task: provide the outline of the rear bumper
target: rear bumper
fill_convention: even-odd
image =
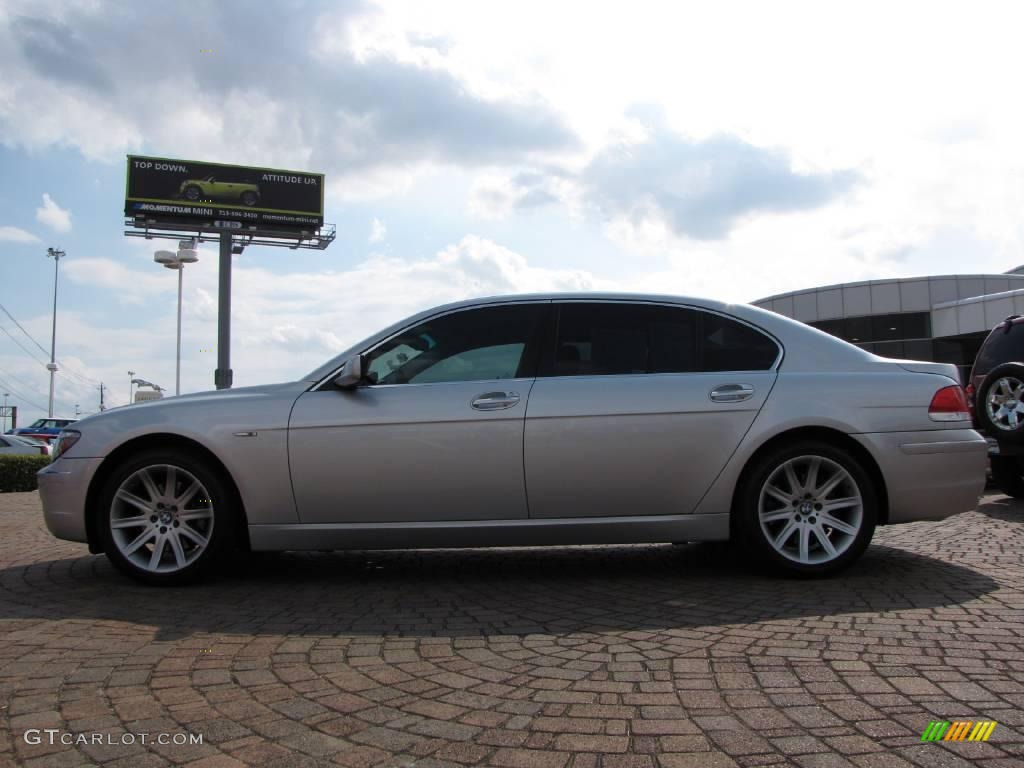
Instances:
[[[87,542],[85,501],[89,485],[97,469],[102,462],[103,458],[61,458],[38,472],[37,477],[45,524],[51,533],[58,538],[71,541]]]
[[[910,432],[876,433],[853,435],[875,458],[884,478],[888,494],[890,524],[939,519],[975,508],[985,486],[988,446],[985,439],[972,429],[954,429]]]

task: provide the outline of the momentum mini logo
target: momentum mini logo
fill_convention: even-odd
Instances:
[[[922,742],[949,741],[987,741],[998,723],[994,721],[954,721],[931,721],[920,737]]]

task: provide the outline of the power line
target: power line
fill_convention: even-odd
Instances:
[[[5,334],[34,361],[44,366],[45,366],[45,362],[40,360],[34,356],[34,354],[19,342],[17,338],[12,335],[7,329],[0,325],[0,330]]]
[[[19,393],[17,389],[11,386],[4,379],[0,378],[0,383],[11,395],[25,403],[41,411],[46,411],[46,408],[30,400]]]
[[[47,350],[26,331],[2,304],[0,304],[0,308],[15,324],[45,355],[49,354]]]

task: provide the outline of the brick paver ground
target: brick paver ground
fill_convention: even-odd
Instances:
[[[178,589],[151,589],[124,580],[104,560],[45,533],[36,494],[0,494],[0,764],[43,766],[103,765],[130,768],[178,764],[200,767],[341,765],[349,767],[485,765],[513,768],[671,768],[779,765],[818,767],[1024,766],[1024,504],[989,495],[975,512],[944,521],[882,529],[862,562],[836,579],[808,582],[765,576],[723,545],[699,545],[256,556],[214,584]],[[188,732],[203,735],[203,745],[28,744],[22,735],[29,728],[59,728],[62,735]],[[989,743],[922,744],[918,738],[930,720],[981,719],[999,721]]]

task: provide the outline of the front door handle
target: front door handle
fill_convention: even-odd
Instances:
[[[710,399],[714,402],[738,402],[750,399],[754,393],[754,387],[749,384],[727,384],[714,388],[709,394]]]
[[[507,392],[497,391],[495,392],[488,392],[477,396],[471,403],[472,408],[482,411],[489,411],[509,408],[515,406],[520,400],[520,395],[516,392]]]

